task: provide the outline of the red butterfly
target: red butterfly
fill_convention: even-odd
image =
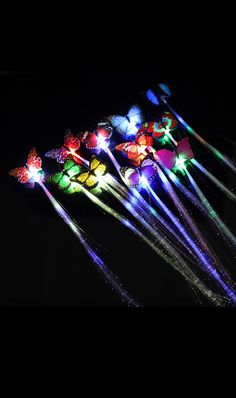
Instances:
[[[170,131],[174,130],[177,127],[178,123],[177,121],[171,113],[166,111],[166,112],[163,113],[161,120],[161,122],[152,122],[148,123],[147,131],[151,133],[154,138],[160,138],[165,135],[167,129]]]
[[[137,135],[138,136],[142,134],[147,134],[151,135],[155,138],[161,138],[165,133],[164,131],[160,131],[159,127],[159,123],[154,121],[150,121],[152,122],[147,122],[143,124],[141,128],[138,130]]]
[[[101,121],[98,125],[96,131],[92,132],[87,131],[81,134],[81,142],[85,143],[87,148],[90,149],[94,149],[98,147],[101,141],[99,140],[106,140],[110,138],[112,134],[113,130],[113,129],[109,122],[107,121]]]
[[[29,153],[27,160],[26,166],[17,168],[14,169],[9,172],[9,175],[16,177],[20,183],[28,183],[31,178],[39,171],[41,170],[42,161],[40,157],[37,156],[36,150],[34,147]]]
[[[142,134],[138,135],[138,133],[135,140],[135,142],[128,142],[122,143],[116,146],[115,149],[124,152],[135,166],[139,167],[144,158],[147,156],[148,151],[148,147],[151,147],[153,144],[153,137],[146,134]]]
[[[59,163],[64,163],[66,159],[71,152],[72,151],[77,151],[80,147],[80,140],[78,137],[74,136],[70,130],[67,130],[64,139],[64,143],[63,147],[51,150],[45,154],[46,157],[54,159]],[[78,158],[74,157],[75,158],[74,160],[78,162]]]
[[[182,159],[184,163],[186,160],[190,160],[194,158],[194,155],[191,147],[189,142],[189,138],[187,137],[179,141],[175,152],[169,150],[163,149],[164,150],[159,150],[154,154],[154,158],[161,163],[165,167],[170,170],[172,170],[175,166],[177,162],[177,159]]]

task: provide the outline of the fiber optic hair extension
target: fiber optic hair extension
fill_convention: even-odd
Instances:
[[[167,85],[159,84],[156,90],[148,90],[146,93],[146,98],[155,106],[159,106],[160,103],[163,103],[168,109],[176,118],[185,130],[187,133],[191,135],[210,151],[215,157],[226,165],[231,171],[236,172],[236,168],[233,162],[226,156],[212,145],[193,129],[178,113],[169,103],[169,98],[172,94],[171,91]]]
[[[25,184],[30,182],[32,184],[38,183],[40,187],[41,187],[57,213],[70,228],[86,251],[92,261],[114,290],[120,297],[120,298],[130,306],[138,307],[140,306],[126,291],[116,277],[108,268],[102,259],[98,255],[95,249],[93,249],[90,243],[87,234],[79,227],[78,223],[73,220],[68,213],[49,191],[44,184],[45,177],[42,168],[42,163],[41,158],[38,157],[35,148],[33,148],[28,155],[26,166],[21,167],[11,170],[9,174],[17,178],[19,182]]]

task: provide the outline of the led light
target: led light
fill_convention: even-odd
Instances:
[[[104,176],[97,176],[98,181],[99,183],[99,187],[105,187],[106,185],[106,181],[104,180]]]
[[[185,164],[186,160],[187,159],[182,156],[178,156],[176,160],[176,162],[175,167],[180,170],[183,169],[185,170],[186,168]]]
[[[31,178],[36,182],[40,181],[41,180],[43,176],[42,173],[42,169],[40,169],[40,170],[35,167],[31,166],[29,166],[29,170],[30,178]]]
[[[42,174],[38,172],[39,173],[36,173],[33,177],[34,181],[37,182],[41,181],[43,176]]]
[[[69,148],[69,154],[73,154],[71,155],[76,156],[76,151],[73,149]]]
[[[97,139],[98,141],[98,145],[101,149],[105,149],[108,145],[107,141],[105,140],[107,139],[101,136],[99,134]]]
[[[148,184],[148,180],[143,176],[140,177],[140,182],[143,186],[147,186]]]

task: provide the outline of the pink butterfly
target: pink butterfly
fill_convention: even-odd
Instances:
[[[170,170],[171,170],[175,167],[177,159],[181,158],[184,160],[190,160],[194,158],[194,155],[191,147],[189,142],[189,138],[187,137],[179,141],[175,152],[166,149],[158,150],[154,155],[155,160],[160,162],[163,166]]]

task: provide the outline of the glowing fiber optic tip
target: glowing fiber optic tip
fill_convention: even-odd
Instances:
[[[108,145],[108,144],[105,138],[101,136],[98,136],[97,141],[98,139],[98,145],[99,145],[101,149],[105,149]]]
[[[105,187],[106,183],[103,176],[97,176],[98,181],[99,183],[99,187]]]
[[[127,209],[127,210],[132,211],[133,211],[133,209],[132,205],[127,202],[125,205]]]
[[[186,159],[184,157],[180,156],[178,156],[176,160],[176,162],[175,167],[179,169],[186,169],[185,163]]]
[[[148,186],[148,180],[143,176],[141,176],[140,179],[141,184],[144,186]]]
[[[34,181],[37,182],[41,180],[42,179],[42,175],[41,173],[42,169],[40,169],[40,170],[35,167],[31,166],[30,165],[29,170],[30,178],[33,178]]]

